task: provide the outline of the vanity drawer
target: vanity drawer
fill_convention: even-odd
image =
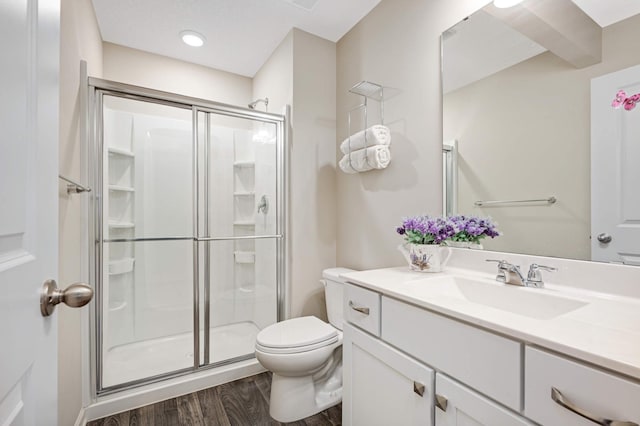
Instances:
[[[527,347],[525,351],[525,415],[535,421],[545,425],[590,426],[595,424],[560,405],[552,399],[552,388],[558,389],[567,404],[571,404],[595,416],[612,420],[634,422],[640,425],[640,384],[612,375],[597,369],[535,348]]]
[[[380,294],[370,290],[350,284],[346,284],[344,298],[344,316],[346,321],[368,332],[377,337],[380,337]]]
[[[522,345],[517,342],[408,304],[383,296],[382,301],[383,318],[382,323],[382,339],[431,366],[464,383],[516,411],[521,412],[522,390],[521,376],[522,372]]]

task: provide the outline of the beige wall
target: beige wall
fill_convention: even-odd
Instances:
[[[336,265],[336,185],[335,177],[336,137],[336,44],[299,30],[294,29],[293,52],[293,103],[291,124],[294,130],[290,148],[290,209],[291,263],[291,312],[293,316],[313,315],[326,319],[324,289],[320,282],[322,270]]]
[[[269,97],[269,112],[278,113],[282,113],[284,107],[293,103],[293,36],[294,32],[290,31],[255,75],[252,81],[252,91],[254,99]],[[259,104],[258,109],[262,110],[264,104]]]
[[[548,52],[446,95],[444,113],[444,140],[457,139],[459,146],[459,212],[490,215],[499,223],[504,236],[485,242],[485,249],[590,260],[590,79],[640,63],[640,53],[634,45],[640,36],[640,15],[603,29],[603,59],[601,63],[581,69],[577,69]],[[474,200],[538,198],[555,195],[559,201],[554,205],[489,208],[473,207]]]
[[[335,266],[336,238],[335,203],[335,60],[335,44],[294,28],[281,43],[254,78],[253,91],[255,98],[270,97],[269,108],[271,112],[281,113],[286,103],[292,106],[292,135],[288,149],[289,163],[289,215],[290,305],[290,316],[313,315],[326,319],[323,288],[319,282],[323,269]]]
[[[385,122],[392,131],[391,163],[387,169],[352,175],[337,172],[338,217],[337,265],[359,269],[399,265],[405,261],[396,249],[402,240],[394,231],[403,216],[428,213],[441,214],[441,140],[440,33],[488,2],[479,0],[450,1],[442,0],[384,0],[337,43],[337,138],[339,144],[347,135],[347,111],[361,100],[347,90],[362,79],[385,85]]]
[[[79,180],[83,178],[81,154],[85,141],[81,139],[79,134],[80,110],[79,91],[80,81],[80,60],[86,60],[89,74],[100,77],[102,73],[102,43],[91,1],[62,0],[61,5],[60,98],[59,171],[62,175]],[[80,309],[57,309],[59,331],[58,352],[59,376],[58,380],[59,406],[58,424],[63,425],[73,425],[82,406],[82,351],[81,322],[85,317]],[[83,252],[82,240],[85,234],[82,227],[87,225],[83,219],[85,215],[83,202],[87,195],[66,195],[66,184],[61,182],[59,200],[59,281],[61,286],[65,287],[70,284],[85,279],[82,275],[87,269],[81,263],[87,260],[87,254]]]
[[[235,105],[246,105],[251,101],[252,93],[252,82],[250,78],[146,52],[105,42],[103,46],[104,58],[104,78],[109,80],[210,100]]]

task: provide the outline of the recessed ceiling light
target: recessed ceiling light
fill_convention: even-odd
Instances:
[[[203,45],[205,41],[205,37],[203,35],[191,30],[186,30],[179,33],[184,43],[190,46],[199,47]]]
[[[493,3],[495,7],[500,8],[508,8],[516,5],[522,2],[524,0],[494,0]]]

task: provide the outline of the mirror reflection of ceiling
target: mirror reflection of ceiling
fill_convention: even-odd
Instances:
[[[103,41],[109,42],[246,76],[253,77],[266,60],[293,27],[297,28],[333,42],[337,41],[378,4],[379,0],[156,0],[92,0]],[[204,46],[197,48],[186,46],[179,37],[179,33],[185,30],[192,30],[204,35],[206,39]]]
[[[482,11],[474,13],[474,19],[461,22],[442,34],[449,53],[443,58],[443,93],[448,93],[544,52],[546,49],[531,40],[500,20]],[[618,0],[571,0],[601,27],[605,27],[640,13],[640,1]]]

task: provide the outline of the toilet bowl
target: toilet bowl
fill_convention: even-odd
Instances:
[[[352,270],[344,268],[333,268],[323,271],[327,310],[329,324],[313,316],[300,317],[287,320],[268,326],[258,333],[256,340],[255,355],[262,366],[273,372],[270,401],[270,416],[279,422],[291,422],[311,416],[341,402],[342,398],[342,327],[343,280],[338,276]]]

